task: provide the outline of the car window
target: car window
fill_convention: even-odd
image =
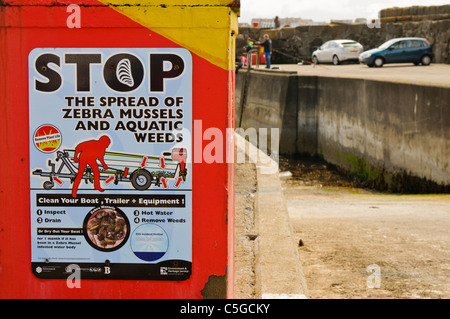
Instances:
[[[399,41],[395,43],[391,46],[391,48],[396,49],[401,49],[406,48],[406,46],[407,42],[403,40],[404,41]]]
[[[412,48],[416,48],[425,47],[425,45],[424,41],[418,40],[410,40],[408,44],[408,47]]]
[[[322,50],[327,49],[329,47],[330,43],[331,42],[327,42],[323,44],[320,48]]]

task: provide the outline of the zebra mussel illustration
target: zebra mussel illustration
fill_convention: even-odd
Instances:
[[[116,71],[116,75],[119,82],[130,87],[134,87],[134,80],[132,74],[131,68],[131,64],[130,60],[125,58],[125,59],[120,60],[120,61],[117,66]]]

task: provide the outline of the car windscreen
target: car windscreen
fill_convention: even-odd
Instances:
[[[379,49],[386,49],[399,40],[391,39],[393,40],[390,40],[386,42],[379,46]]]

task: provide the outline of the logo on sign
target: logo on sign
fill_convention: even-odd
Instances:
[[[44,153],[51,153],[56,151],[60,147],[62,139],[62,135],[58,128],[52,125],[42,125],[35,131],[34,136],[34,144],[38,150]]]

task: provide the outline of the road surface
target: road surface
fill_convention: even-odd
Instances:
[[[312,76],[320,76],[350,78],[357,78],[393,82],[401,82],[415,84],[428,85],[444,87],[450,87],[450,64],[432,64],[428,66],[417,66],[407,63],[405,64],[387,64],[380,68],[370,68],[362,64],[344,64],[335,66],[331,64],[319,64],[315,66],[310,64],[302,65],[288,64],[290,65],[273,65],[273,67],[286,71],[296,71],[299,75]],[[264,66],[259,67],[264,69]]]
[[[295,175],[282,178],[283,188],[294,234],[307,283],[310,298],[324,299],[379,298],[408,299],[431,298],[450,298],[450,195],[403,195],[385,194],[359,188],[344,180],[329,170],[324,163],[302,163],[295,169],[288,167]]]

